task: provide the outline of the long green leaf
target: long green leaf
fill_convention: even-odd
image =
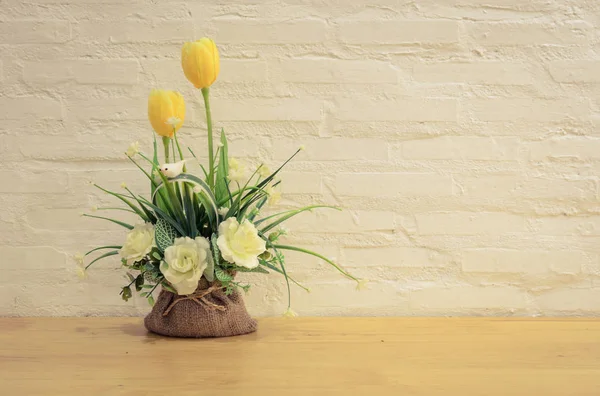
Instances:
[[[84,254],[84,257],[87,256],[93,252],[104,249],[121,249],[122,247],[123,246],[110,245],[109,246],[105,246],[97,247],[91,250]]]
[[[105,217],[92,215],[87,214],[83,214],[84,217],[87,217],[101,219],[109,221],[119,225],[130,230],[131,230],[135,227],[131,225],[117,220]]]
[[[299,149],[289,158],[278,168],[270,175],[257,185],[258,188],[261,188],[267,185],[270,181],[274,179],[274,178],[281,170],[288,163],[301,151],[303,150]]]
[[[217,167],[216,176],[215,195],[219,201],[224,197],[228,198],[228,167],[229,169],[228,160],[228,144],[223,128],[220,137],[220,142],[222,147],[219,153],[219,161]]]
[[[175,216],[178,222],[183,225],[186,225],[185,217],[181,203],[177,198],[173,186],[161,172],[158,173],[162,181],[162,183],[158,185],[156,191],[152,197],[152,201],[155,202],[156,192],[162,190],[160,189],[164,187],[167,191],[169,198],[170,202],[174,209]],[[187,236],[187,232],[183,234]]]
[[[322,255],[307,249],[292,246],[284,245],[273,245],[274,248],[285,250],[295,251],[304,253],[310,255],[314,256],[321,259],[326,262],[332,266],[345,276],[349,278],[358,282],[359,280],[344,270],[331,260]]]
[[[341,210],[340,208],[331,206],[321,205],[313,205],[315,206],[310,206],[293,211],[289,212],[263,228],[260,231],[263,233],[265,233],[282,223],[294,216],[300,213],[311,210],[315,208],[323,207],[326,208],[332,208],[337,210]],[[267,219],[267,218],[259,220],[256,224],[257,224],[263,220]],[[272,215],[268,217],[273,217]],[[278,214],[277,216],[282,214]]]
[[[282,275],[285,274],[280,269],[264,260],[259,260],[260,264]],[[297,281],[292,277],[288,274],[288,279],[301,288],[308,292],[311,290]]]
[[[291,306],[291,290],[289,282],[289,276],[287,275],[287,271],[286,271],[283,257],[279,252],[276,247],[273,247],[274,253],[275,251],[277,261],[280,265],[283,274],[285,279],[287,288],[288,296],[288,308],[292,307]]]
[[[104,254],[98,257],[88,264],[85,268],[87,270],[91,265],[100,260],[107,257],[119,254],[119,251],[115,250]]]
[[[144,212],[142,211],[126,198],[121,194],[110,191],[103,188],[96,184],[94,184],[94,186],[103,191],[119,199],[129,206],[131,209],[135,211],[137,215],[141,217],[144,221],[148,221],[148,220],[145,216]]]
[[[142,197],[139,198],[141,202],[149,207],[156,212],[157,216],[165,220],[177,230],[182,236],[186,234],[184,230],[177,221],[173,219],[170,215],[165,212],[160,208]]]

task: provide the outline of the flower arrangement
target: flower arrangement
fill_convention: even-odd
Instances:
[[[154,311],[161,302],[160,315],[155,315],[154,324],[145,323],[150,330],[168,335],[191,336],[207,336],[198,329],[174,329],[180,325],[169,318],[171,311],[179,310],[187,315],[227,315],[227,311],[234,312],[233,305],[239,305],[238,289],[246,290],[251,286],[235,281],[237,272],[280,273],[285,279],[288,290],[288,316],[292,313],[289,302],[290,282],[303,286],[290,277],[286,269],[284,251],[294,251],[318,257],[349,278],[361,282],[332,261],[313,251],[280,243],[280,237],[286,233],[281,223],[303,212],[318,208],[339,208],[323,205],[317,205],[261,216],[261,210],[278,199],[279,174],[284,166],[303,149],[299,149],[272,173],[263,163],[246,179],[245,168],[238,160],[229,157],[228,141],[222,130],[215,146],[209,96],[211,86],[219,75],[219,52],[212,39],[204,38],[183,45],[181,63],[186,78],[202,93],[206,114],[208,163],[202,165],[190,148],[185,156],[177,134],[185,120],[185,102],[181,94],[174,91],[152,90],[148,99],[148,117],[154,131],[153,152],[150,157],[140,151],[138,142],[133,143],[126,152],[127,157],[149,181],[150,197],[135,193],[124,185],[125,193],[117,193],[94,184],[98,188],[120,201],[128,211],[139,217],[141,223],[134,225],[112,218],[91,214],[85,216],[107,220],[126,228],[128,232],[122,246],[101,246],[87,252],[85,256],[105,250],[109,250],[91,261],[84,269],[104,258],[119,255],[128,277],[128,282],[120,291],[123,300],[128,300],[135,291],[148,300]],[[252,331],[256,327],[251,324],[223,335],[218,329],[208,336],[229,335]],[[189,173],[187,167],[196,161],[202,170],[201,177]],[[163,288],[156,305],[153,293],[159,285]],[[162,152],[160,156],[156,135],[162,137]],[[215,323],[229,320],[225,316],[210,319]],[[159,327],[169,327],[168,331]]]

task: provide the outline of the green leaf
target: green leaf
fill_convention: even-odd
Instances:
[[[153,296],[151,295],[150,294],[147,298],[147,300],[149,304],[149,305],[153,307],[155,305],[155,301]]]
[[[216,267],[215,270],[215,275],[218,280],[224,283],[226,283],[230,282],[234,279],[232,275],[231,275],[225,271],[218,267]]]
[[[178,236],[176,229],[173,227],[166,221],[162,219],[158,219],[155,228],[155,241],[157,246],[163,253],[167,248],[173,244],[175,238],[179,237]]]
[[[130,287],[127,286],[122,288],[121,295],[123,300],[128,301],[132,296],[132,292]]]
[[[106,245],[108,246],[103,246],[95,248],[85,253],[84,257],[96,251],[104,249],[121,249],[122,247],[123,246],[111,245]]]
[[[180,235],[185,235],[185,232],[181,226],[172,217],[157,206],[143,198],[144,197],[140,197],[140,201],[145,205],[149,207],[154,210],[157,214],[161,218],[166,221],[178,231]]]
[[[358,282],[359,280],[344,270],[331,260],[324,256],[315,252],[311,251],[307,249],[291,246],[285,245],[273,245],[274,248],[278,249],[295,251],[303,253],[314,256],[321,259],[326,262],[332,266],[345,276],[349,278]]]
[[[116,250],[104,254],[98,257],[88,264],[85,268],[87,270],[91,265],[100,260],[107,257],[119,254],[119,252],[120,251]]]
[[[101,219],[109,221],[119,225],[130,230],[131,230],[135,227],[131,225],[117,220],[105,217],[92,215],[87,214],[83,214],[84,217],[87,217]]]
[[[279,216],[283,216],[261,229],[261,233],[265,233],[287,220],[296,215],[306,211],[309,211],[316,208],[329,208],[338,210],[342,210],[338,207],[323,205],[315,205],[311,206],[308,206],[300,209],[283,212],[273,215],[267,217],[259,220],[254,224],[257,225],[268,219]]]
[[[142,290],[142,286],[144,285],[144,276],[145,275],[141,274],[137,276],[135,280],[135,285],[136,291],[138,291]]]
[[[256,267],[251,269],[249,268],[236,266],[232,269],[238,272],[251,272],[258,273],[269,274],[269,271],[259,266]]]
[[[136,279],[131,273],[127,272],[126,274],[130,282],[134,282],[135,278]]]
[[[220,142],[222,145],[222,147],[219,154],[220,154],[219,162],[217,167],[216,176],[215,195],[219,201],[224,197],[228,197],[228,154],[228,144],[223,128],[220,137]]]
[[[294,158],[301,150],[302,149],[299,149],[289,158],[278,168],[270,175],[261,182],[255,187],[260,188],[262,188],[266,186],[269,182],[273,180],[276,175],[280,172],[282,168]]]
[[[113,196],[119,199],[131,208],[139,216],[145,221],[149,221],[145,215],[143,211],[142,211],[135,205],[131,202],[122,194],[117,193],[107,190],[103,188],[98,185],[94,184],[94,186],[108,194]]]

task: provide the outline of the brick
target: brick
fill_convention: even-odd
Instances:
[[[66,108],[70,118],[85,120],[147,120],[147,98],[141,98],[137,99],[121,98],[108,98],[72,99],[67,101]]]
[[[489,286],[485,287],[479,286],[459,285],[461,286],[441,287],[433,287],[410,292],[410,308],[424,311],[439,310],[450,310],[454,312],[463,312],[470,309],[522,309],[528,307],[527,294],[516,288],[511,287]]]
[[[552,25],[536,23],[501,22],[493,23],[481,23],[467,23],[466,28],[468,36],[472,38],[477,44],[486,45],[546,45],[550,44],[559,45],[577,44],[585,42],[588,38],[591,26],[583,23],[578,23],[556,24]]]
[[[81,84],[130,85],[136,85],[138,81],[139,66],[136,60],[87,60],[85,61],[61,61],[39,62],[26,62],[23,67],[23,77],[25,81],[37,83],[50,84],[54,84],[69,81],[74,81]]]
[[[337,83],[360,84],[391,83],[398,83],[398,74],[391,64],[384,62],[372,60],[357,60],[323,59],[318,59],[297,59],[281,60],[279,67],[281,68],[282,76],[284,81],[303,83]]]
[[[568,83],[587,82],[595,83],[600,82],[600,61],[596,60],[563,60],[559,61],[555,61],[550,63],[549,69],[552,76],[555,81]]]
[[[4,97],[0,97],[0,119],[17,120],[25,118],[63,119],[61,102],[54,99],[47,98],[27,97],[12,98]]]
[[[600,311],[600,289],[583,289],[566,288],[562,289],[551,290],[545,293],[535,297],[535,302],[539,308],[546,312],[567,311],[597,312]]]
[[[525,85],[530,84],[534,81],[533,77],[524,64],[492,61],[494,62],[481,62],[463,63],[449,62],[430,64],[420,64],[412,69],[415,80],[422,82],[439,83],[463,83],[489,85]]]
[[[127,21],[126,23],[112,22],[90,21],[81,22],[77,26],[77,39],[90,43],[96,42],[125,43],[181,43],[194,39],[194,30],[192,21],[178,20],[176,21],[159,21],[151,22],[143,21],[139,22],[135,21]]]
[[[268,70],[267,63],[263,61],[255,60],[229,59],[221,58],[221,67],[219,75],[219,81],[230,83],[246,83],[256,81],[268,81]]]
[[[530,274],[534,275],[552,272],[562,274],[576,274],[580,273],[584,264],[588,262],[588,259],[584,252],[569,250],[551,250],[541,251],[502,249],[470,249],[462,252],[461,256],[462,268],[463,272],[478,273],[509,273]]]
[[[325,22],[320,20],[309,20],[287,21],[284,23],[273,23],[272,21],[252,20],[238,20],[217,20],[213,22],[217,33],[214,39],[219,43],[252,44],[291,44],[314,43],[320,43],[326,40],[327,26]]]
[[[386,197],[394,197],[399,195],[418,196],[426,195],[439,196],[450,196],[453,192],[453,183],[450,177],[433,174],[421,173],[343,173],[337,175],[335,181],[335,189],[337,193],[343,196]]]
[[[525,232],[525,220],[520,216],[504,213],[482,212],[477,213],[473,212],[461,212],[441,213],[424,213],[415,215],[417,225],[418,233],[422,235],[477,235],[481,234],[500,235],[507,233]]]
[[[259,98],[252,98],[244,100],[238,100],[215,98],[211,103],[213,114],[213,118],[222,121],[281,121],[285,120],[290,121],[316,121],[321,119],[321,102],[315,98],[309,99],[295,99],[289,98],[281,99]]]
[[[340,211],[324,208],[302,213],[294,217],[285,223],[292,233],[299,232],[316,232],[339,233],[356,233],[361,232],[393,230],[395,227],[393,213],[384,211],[356,211],[344,210]]]
[[[8,170],[0,170],[0,193],[38,194],[36,193],[51,194],[64,194],[67,187],[67,175],[63,172],[49,172],[45,171],[41,172],[31,172],[20,169]]]
[[[274,140],[272,151],[275,158],[280,160],[286,159],[298,149],[301,143],[305,146],[305,150],[298,154],[296,160],[340,161],[345,160],[388,160],[388,148],[386,142],[380,139],[361,139],[339,138],[322,138],[317,140],[279,139]]]
[[[522,175],[510,174],[512,175],[486,175],[457,177],[456,180],[463,194],[470,197],[500,199],[511,198],[548,199],[552,200],[557,199],[587,199],[591,200],[595,199],[596,193],[596,188],[593,180],[573,180],[542,178],[529,178]]]
[[[53,136],[44,135],[42,136],[26,136],[20,137],[17,143],[21,153],[26,157],[31,159],[54,160],[73,160],[118,159],[127,160],[124,153],[131,142],[127,135],[123,136],[116,131],[107,130],[105,134],[99,135],[89,135],[81,137],[73,137],[57,135]],[[52,150],[47,149],[52,146]]]
[[[42,44],[63,43],[67,41],[71,38],[71,28],[69,22],[63,21],[0,21],[0,43],[7,44]]]
[[[18,270],[60,268],[65,268],[67,264],[67,257],[65,253],[59,251],[52,247],[44,246],[22,246],[18,247],[8,246],[2,246],[0,249],[0,255],[2,258],[2,264],[3,270]]]
[[[376,247],[372,248],[345,248],[342,250],[344,259],[343,260],[346,266],[350,267],[354,266],[359,267],[379,267],[402,268],[443,267],[448,266],[451,262],[451,258],[449,255],[430,249],[418,247]]]
[[[346,121],[457,121],[457,104],[455,100],[451,99],[402,99],[376,100],[369,98],[353,98],[351,99],[338,99],[337,117],[341,120]]]
[[[584,102],[576,100],[550,99],[476,99],[464,101],[470,118],[482,121],[539,121],[552,122],[565,121],[572,118],[585,119],[589,117],[590,110],[589,105]]]
[[[540,235],[575,236],[596,236],[600,235],[600,216],[564,216],[560,217],[538,218],[530,221],[529,229]]]
[[[284,171],[282,174],[281,190],[283,194],[320,194],[322,189],[321,176],[319,173],[313,172],[304,172]]]
[[[460,137],[443,137],[402,142],[401,147],[401,152],[402,158],[411,159],[452,160],[474,160],[497,161],[513,161],[518,159],[518,154],[519,142],[518,138],[498,138],[476,137]]]
[[[583,161],[600,159],[600,139],[583,138],[562,138],[532,142],[527,145],[530,159],[534,160],[557,159],[573,159]]]
[[[155,60],[141,59],[140,63],[143,79],[151,81],[156,88],[163,87],[166,89],[180,89],[190,84],[186,78],[181,68],[179,59],[167,59]],[[224,65],[225,61],[221,59],[221,70],[219,78],[220,81],[224,73]],[[193,98],[185,96],[185,100],[190,100]],[[200,94],[199,100],[201,100],[201,96]]]
[[[458,22],[441,20],[421,21],[399,20],[383,20],[381,21],[350,21],[340,23],[337,33],[339,38],[343,43],[358,44],[411,44],[415,43],[430,44],[441,44],[454,43],[458,42]]]

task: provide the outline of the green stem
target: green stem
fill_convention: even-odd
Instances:
[[[214,187],[214,167],[213,144],[213,139],[212,120],[210,107],[209,96],[209,89],[210,88],[206,87],[201,89],[204,100],[206,112],[207,125],[208,139],[208,146],[209,168],[209,174],[208,183],[212,190]]]
[[[164,149],[165,163],[169,163],[170,161],[169,149],[170,139],[169,137],[164,137],[162,138]]]

